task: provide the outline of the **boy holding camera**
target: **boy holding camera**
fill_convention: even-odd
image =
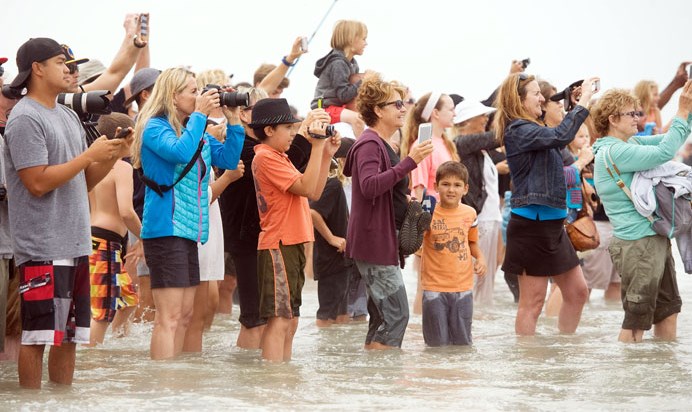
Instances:
[[[421,281],[423,290],[422,321],[424,340],[428,346],[459,345],[468,345],[472,343],[471,328],[473,309],[473,294],[474,272],[479,276],[484,276],[486,271],[485,260],[478,245],[478,233],[475,209],[461,203],[461,199],[468,191],[468,172],[465,166],[459,162],[449,161],[438,166],[435,178],[435,189],[441,198],[433,213],[431,226],[424,236],[421,265]]]
[[[299,131],[311,143],[311,154],[305,171],[302,175],[290,161],[286,153],[296,135],[294,124],[301,121],[293,116],[285,99],[265,99],[257,102],[253,110],[253,121],[249,125],[261,143],[254,148],[255,156],[252,165],[261,229],[258,242],[258,278],[260,301],[260,316],[268,321],[260,343],[263,358],[272,361],[287,361],[291,359],[293,337],[297,329],[300,314],[301,296],[304,279],[305,257],[303,243],[315,241],[307,198],[318,200],[324,188],[332,157],[339,147],[341,137],[337,134],[328,138],[325,128],[329,123],[328,115],[322,110],[311,111]]]

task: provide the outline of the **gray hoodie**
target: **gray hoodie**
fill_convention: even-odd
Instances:
[[[328,54],[316,62],[314,74],[319,79],[315,90],[314,100],[311,103],[311,109],[317,108],[317,99],[323,97],[323,107],[336,106],[343,106],[356,97],[361,81],[354,84],[349,83],[349,77],[353,74],[358,73],[359,69],[357,62],[354,58],[349,62],[342,51],[337,49],[332,49]]]

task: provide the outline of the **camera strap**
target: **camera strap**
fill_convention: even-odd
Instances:
[[[205,131],[203,132],[196,151],[179,176],[173,184],[169,185],[160,185],[151,179],[145,176],[142,168],[138,168],[137,171],[139,177],[144,184],[157,194],[162,197],[164,193],[172,189],[176,185],[189,173],[200,156],[204,145],[204,135]]]

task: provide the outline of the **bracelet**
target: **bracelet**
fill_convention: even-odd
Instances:
[[[138,35],[134,34],[136,35],[133,35],[133,43],[136,48],[142,48],[146,47],[147,44],[144,42],[138,43],[137,38],[138,40]]]
[[[286,59],[287,56],[283,56],[281,60],[283,64],[287,66],[287,67],[291,67],[295,66],[296,63],[294,62],[293,64],[289,63]]]

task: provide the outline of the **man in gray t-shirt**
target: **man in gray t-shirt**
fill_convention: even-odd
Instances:
[[[66,90],[70,83],[68,63],[62,47],[52,39],[34,38],[23,44],[17,52],[18,74],[10,86],[15,89],[27,88],[27,93],[12,111],[5,132],[6,147],[4,153],[9,206],[10,227],[14,238],[13,251],[20,274],[20,291],[22,310],[22,344],[19,355],[18,370],[20,387],[41,388],[42,362],[45,345],[51,345],[49,360],[49,377],[52,382],[71,385],[74,372],[76,343],[89,343],[90,305],[88,256],[91,252],[90,241],[88,191],[108,173],[118,159],[128,154],[132,138],[109,140],[102,136],[87,149],[84,131],[75,112],[55,102],[58,94]]]

